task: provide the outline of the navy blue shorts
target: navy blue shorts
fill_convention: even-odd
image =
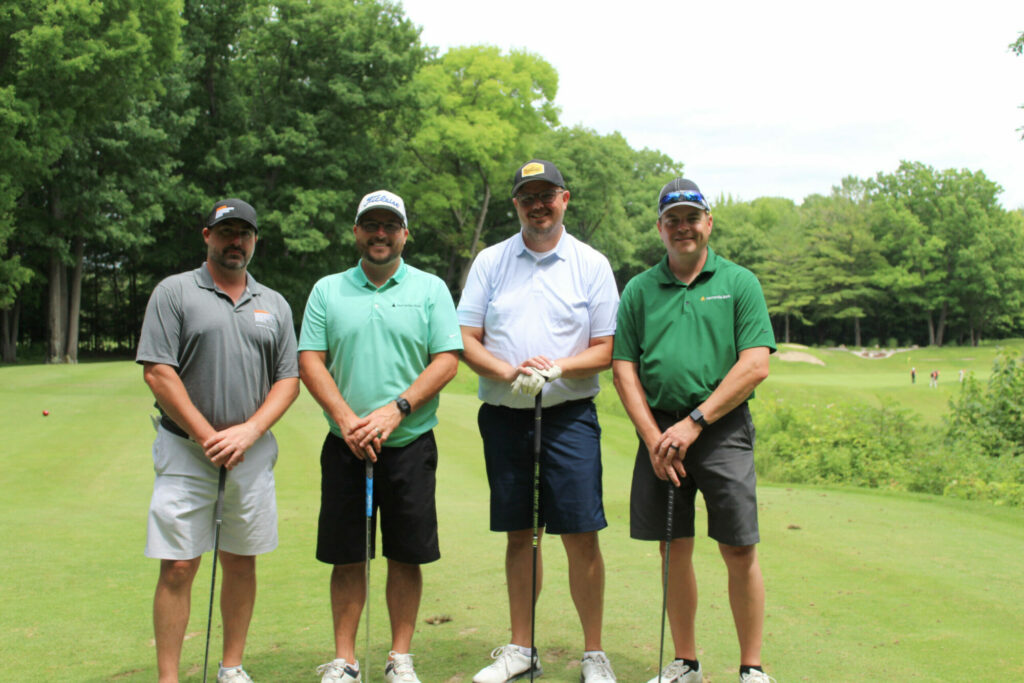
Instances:
[[[593,400],[569,402],[543,410],[541,432],[539,526],[554,534],[592,532],[607,526],[602,499],[602,473],[599,424]],[[485,403],[479,408],[478,423],[483,441],[487,473],[490,486],[490,529],[499,532],[533,529],[533,469],[534,409],[514,409]]]
[[[375,557],[376,519],[379,510],[383,556],[408,564],[424,564],[440,559],[435,494],[438,456],[433,431],[428,431],[404,447],[383,447],[374,466],[374,508],[371,537],[371,557]],[[328,432],[321,453],[322,487],[316,556],[319,561],[336,565],[364,562],[366,553],[365,462],[354,455],[343,439]]]
[[[687,474],[675,492],[673,527],[673,538],[692,538],[695,534],[695,499],[698,489],[702,493],[707,511],[708,536],[724,545],[745,546],[759,542],[755,468],[753,454],[755,431],[747,404],[743,403],[719,420],[705,428],[686,454],[684,464]],[[633,473],[630,503],[630,534],[632,538],[642,540],[664,540],[666,533],[667,497],[671,483],[656,478],[645,443],[640,440]],[[660,429],[665,430],[679,419],[679,415],[668,415],[655,410],[654,415]]]

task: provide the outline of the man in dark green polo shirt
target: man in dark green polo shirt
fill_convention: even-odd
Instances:
[[[703,677],[696,655],[695,623],[697,589],[692,560],[694,541],[694,500],[699,489],[704,497],[708,514],[708,535],[717,541],[728,571],[730,601],[740,644],[740,681],[769,681],[760,664],[764,611],[764,587],[755,546],[759,542],[753,456],[754,429],[746,402],[768,374],[770,353],[776,349],[771,324],[759,282],[750,271],[716,255],[708,245],[713,222],[709,205],[694,182],[680,177],[665,186],[659,196],[657,229],[668,253],[657,265],[632,279],[622,293],[613,356],[614,383],[640,438],[631,491],[631,537],[643,540],[660,540],[666,535],[667,496],[660,480],[668,480],[677,499],[673,511],[668,612],[675,649],[674,660],[653,681],[699,683]]]

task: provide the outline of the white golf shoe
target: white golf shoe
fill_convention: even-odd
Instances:
[[[387,683],[421,683],[415,672],[412,661],[413,655],[409,654],[401,654],[391,651],[389,657],[385,670],[385,679]]]
[[[473,683],[505,683],[509,681],[514,681],[529,675],[531,670],[531,659],[535,678],[542,675],[542,669],[538,656],[531,657],[521,652],[518,646],[510,644],[505,646],[496,648],[491,652],[491,657],[496,661],[478,672],[473,678]]]
[[[321,683],[361,683],[360,672],[358,662],[350,664],[343,658],[337,658],[330,662],[322,665],[317,668],[316,672],[322,676]]]
[[[649,683],[702,683],[703,679],[701,667],[698,662],[697,668],[693,669],[679,658],[671,662],[662,670],[661,675],[650,679]]]
[[[774,683],[776,680],[764,672],[753,669],[745,674],[740,674],[740,683]]]
[[[246,673],[241,665],[240,666],[219,669],[217,679],[217,683],[253,683],[251,677]]]
[[[616,679],[609,660],[604,652],[596,652],[583,657],[581,664],[580,683],[615,683]]]

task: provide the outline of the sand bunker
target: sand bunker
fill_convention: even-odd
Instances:
[[[780,360],[790,362],[804,362],[824,366],[826,362],[810,354],[797,351],[786,351],[775,354],[775,357]]]

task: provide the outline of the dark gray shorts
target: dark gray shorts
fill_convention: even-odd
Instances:
[[[708,513],[708,535],[718,542],[733,546],[746,546],[759,542],[755,476],[753,453],[755,430],[747,404],[743,403],[721,419],[705,428],[683,460],[687,475],[675,491],[673,523],[673,538],[686,538],[695,536],[695,497],[698,490],[702,493]],[[666,535],[667,501],[670,482],[660,480],[654,474],[647,448],[641,439],[636,457],[632,482],[630,506],[630,534],[632,538],[642,540],[664,540]],[[665,430],[678,420],[677,416],[653,411],[660,428]]]

